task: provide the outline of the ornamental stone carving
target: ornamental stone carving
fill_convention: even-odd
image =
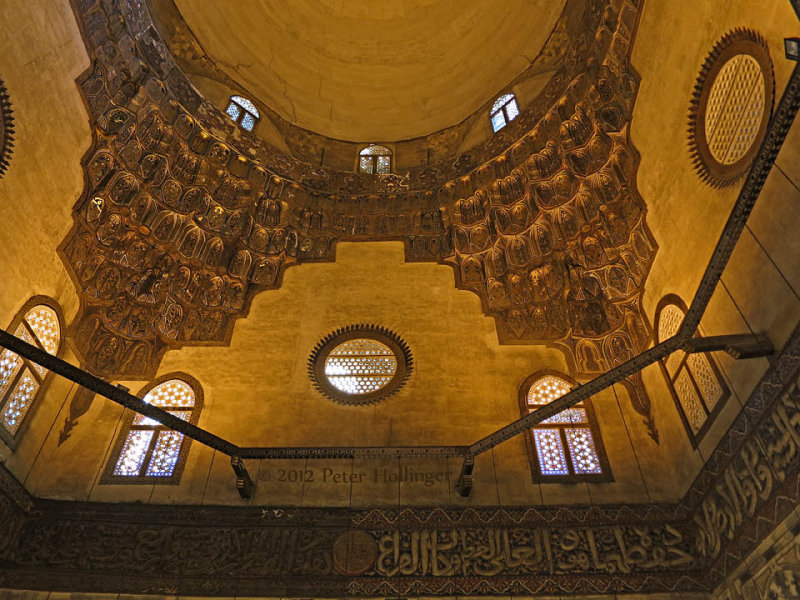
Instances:
[[[404,240],[408,261],[434,261],[452,266],[458,287],[477,293],[487,314],[495,318],[500,343],[545,343],[563,350],[576,376],[592,376],[620,363],[649,345],[650,335],[639,301],[657,247],[645,223],[646,207],[636,188],[638,156],[627,135],[639,79],[628,61],[639,5],[631,0],[593,1],[581,12],[580,30],[564,49],[565,61],[539,98],[513,122],[516,140],[506,140],[513,127],[505,128],[470,158],[457,158],[449,180],[415,174],[368,175],[330,171],[278,154],[262,141],[241,130],[195,92],[155,30],[143,1],[120,5],[84,0],[75,9],[95,63],[79,81],[94,128],[94,145],[84,162],[86,186],[74,209],[74,225],[60,249],[80,293],[81,307],[70,334],[87,369],[112,379],[152,378],[165,351],[189,344],[226,344],[255,294],[279,286],[285,268],[302,263],[332,261],[338,240]],[[657,438],[646,393],[639,381],[631,380],[633,403]]]

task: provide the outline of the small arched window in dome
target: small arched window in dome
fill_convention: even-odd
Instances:
[[[701,352],[688,354],[678,350],[660,361],[661,369],[684,424],[692,444],[696,447],[722,409],[730,394],[730,390],[722,377],[718,366],[710,354]],[[657,308],[654,326],[657,344],[677,334],[687,311],[686,305],[680,297],[670,294],[661,299]],[[694,337],[701,337],[699,333]]]
[[[514,94],[505,94],[498,98],[494,103],[490,112],[490,118],[494,133],[498,131],[519,115],[519,108]]]
[[[390,149],[379,145],[370,145],[361,150],[359,154],[359,169],[361,173],[378,174],[389,174],[391,171],[391,160],[392,154]]]
[[[557,482],[564,483],[582,481],[608,481],[611,477],[609,465],[590,402],[581,402],[534,426],[526,436],[533,479],[537,482]],[[523,416],[553,401],[569,392],[576,383],[568,381],[562,376],[549,372],[540,372],[529,377],[520,388],[520,407]]]
[[[260,118],[260,113],[253,103],[248,99],[241,96],[231,96],[226,112],[234,121],[247,131],[252,131],[255,125]]]

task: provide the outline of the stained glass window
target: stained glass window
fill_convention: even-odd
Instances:
[[[231,119],[247,131],[252,131],[260,118],[260,114],[258,110],[252,102],[246,98],[237,95],[231,97],[225,112],[229,115]]]
[[[188,451],[188,443],[182,434],[171,430],[152,419],[136,413],[129,413],[126,417],[126,423],[115,447],[112,457],[103,479],[103,483],[123,482],[173,483],[175,479],[182,454]],[[195,422],[201,408],[196,385],[191,384],[183,378],[175,377],[164,380],[151,387],[143,397],[144,401],[159,407],[186,421]]]
[[[13,444],[49,373],[47,369],[4,349],[0,354],[0,435],[6,442]],[[38,304],[38,299],[34,299],[25,306],[9,328],[15,336],[51,354],[57,354],[60,346],[60,322],[56,310],[47,304]]]
[[[717,412],[729,395],[729,390],[711,356],[706,353],[696,353],[688,354],[682,351],[676,351],[661,361],[662,370],[690,438],[695,445],[701,439]],[[655,327],[658,343],[665,340],[677,333],[686,313],[686,307],[682,300],[675,296],[666,296],[661,302],[657,311]]]
[[[514,94],[505,94],[498,98],[494,103],[490,112],[490,119],[494,133],[498,131],[519,115],[519,108]]]
[[[533,455],[532,465],[535,479],[543,482],[550,481],[567,482],[606,477],[610,474],[608,468],[603,466],[605,462],[604,452],[590,406],[580,403],[543,421],[531,430],[531,440]],[[563,378],[553,374],[545,374],[528,380],[524,386],[523,410],[526,414],[550,403],[570,391],[572,385]]]
[[[387,174],[391,172],[391,150],[383,146],[377,145],[370,145],[360,151],[359,156],[359,169],[361,173],[378,174]]]

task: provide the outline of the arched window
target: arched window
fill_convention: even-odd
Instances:
[[[490,118],[494,133],[498,131],[519,115],[519,108],[514,94],[505,94],[498,98],[494,103],[490,112]]]
[[[378,174],[387,174],[391,172],[391,150],[383,146],[377,145],[370,145],[360,151],[359,156],[359,169],[361,173]]]
[[[241,96],[231,96],[226,112],[234,121],[247,131],[252,131],[255,125],[260,118],[260,113],[253,103],[249,100]]]
[[[730,395],[730,391],[722,378],[719,370],[712,357],[707,353],[697,353],[687,354],[681,351],[676,351],[660,362],[661,368],[692,443],[696,446]],[[657,308],[654,324],[656,335],[656,343],[666,340],[676,334],[687,311],[686,305],[678,296],[668,295],[661,300]]]
[[[186,460],[191,440],[151,419],[127,410],[120,435],[115,444],[102,479],[101,483],[150,483],[160,484],[177,483]],[[188,422],[196,423],[202,408],[202,389],[197,381],[184,374],[173,374],[161,378],[142,391],[144,401],[159,407]]]
[[[531,428],[526,434],[526,439],[533,480],[540,483],[553,482],[610,481],[612,476],[591,403],[587,401],[564,411]],[[575,383],[562,375],[551,372],[539,372],[527,378],[520,388],[519,398],[521,411],[523,416],[569,392]]]
[[[28,415],[42,392],[48,379],[49,371],[39,365],[29,361],[4,348],[0,354],[0,435],[9,445],[14,446]],[[42,297],[33,297],[14,318],[9,328],[13,335],[54,355],[58,354],[61,338],[61,325],[57,305],[50,300]]]

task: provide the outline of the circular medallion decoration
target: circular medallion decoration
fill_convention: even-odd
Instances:
[[[715,188],[730,185],[746,173],[762,142],[771,116],[775,91],[774,75],[766,41],[756,32],[746,29],[736,29],[723,37],[714,47],[706,59],[696,82],[690,109],[689,126],[689,142],[694,166],[701,178]]]
[[[14,132],[12,110],[8,95],[2,79],[0,79],[0,176],[3,175],[8,167],[13,146],[13,134]]]
[[[384,328],[373,325],[352,325],[333,332],[320,341],[311,354],[308,365],[309,374],[316,388],[325,395],[336,402],[353,405],[366,405],[388,397],[402,386],[412,371],[413,360],[409,348],[399,336]]]
[[[341,534],[334,543],[332,552],[334,565],[339,572],[345,575],[361,575],[370,569],[374,564],[378,553],[378,549],[375,540],[366,532],[355,530]]]

